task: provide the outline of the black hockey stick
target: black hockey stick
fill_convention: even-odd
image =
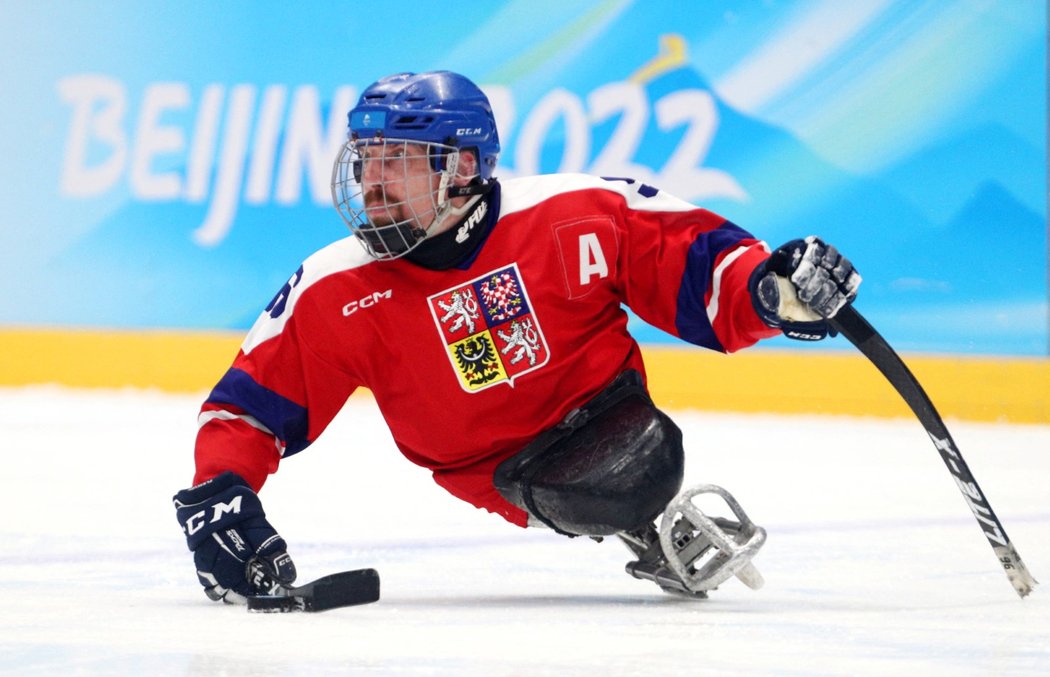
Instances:
[[[266,595],[252,595],[247,598],[248,612],[291,612],[295,611],[314,612],[374,602],[378,600],[380,595],[380,581],[378,573],[375,569],[359,569],[328,575],[304,585],[290,588],[279,588],[278,594]]]
[[[861,351],[887,379],[913,411],[931,438],[993,549],[1011,584],[1022,598],[1031,593],[1037,582],[1024,564],[976,481],[937,411],[918,381],[898,355],[880,334],[851,306],[845,306],[830,322],[833,328],[843,335]]]

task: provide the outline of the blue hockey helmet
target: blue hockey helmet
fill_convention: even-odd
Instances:
[[[490,102],[482,90],[466,77],[449,71],[434,71],[416,74],[404,73],[384,77],[365,89],[356,106],[347,113],[350,140],[365,141],[373,137],[392,138],[453,146],[461,150],[475,149],[480,179],[490,179],[497,163],[500,150],[498,134]]]
[[[355,106],[348,112],[349,137],[333,164],[332,187],[333,204],[372,257],[379,259],[394,259],[411,252],[432,232],[462,217],[496,182],[492,177],[500,149],[493,112],[485,94],[467,78],[451,72],[439,71],[418,74],[406,73],[385,77],[366,88]],[[407,180],[414,174],[409,157],[426,158],[433,173],[424,183]],[[464,163],[461,159],[464,153],[474,155],[476,162]]]

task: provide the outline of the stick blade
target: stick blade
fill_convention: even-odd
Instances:
[[[1007,575],[1015,590],[1022,599],[1030,594],[1039,583],[1033,578],[1029,572],[1025,571],[1022,575],[1008,571]]]
[[[248,612],[281,613],[298,611],[315,612],[376,602],[380,597],[380,581],[378,572],[374,569],[360,569],[328,575],[302,586],[287,589],[283,595],[260,595],[247,597]]]
[[[1030,594],[1039,583],[1029,571],[1012,544],[1008,542],[1006,546],[996,546],[994,550],[1011,584],[1020,597],[1023,598]]]

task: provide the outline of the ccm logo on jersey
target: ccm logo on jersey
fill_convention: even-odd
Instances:
[[[392,297],[392,288],[382,292],[374,292],[358,300],[350,302],[343,306],[342,313],[345,316],[349,316],[361,309],[365,309],[374,306],[382,299]]]
[[[225,513],[239,514],[241,510],[241,496],[236,496],[228,503],[219,502],[210,507],[213,510],[212,517],[209,522],[212,523],[218,522]],[[204,526],[207,509],[194,513],[185,523],[185,530],[188,535],[193,535]]]

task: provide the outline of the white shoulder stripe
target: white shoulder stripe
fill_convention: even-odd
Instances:
[[[641,211],[681,212],[697,209],[698,207],[663,191],[647,197],[638,191],[643,184],[639,182],[629,183],[622,180],[608,180],[592,175],[572,173],[533,176],[511,179],[501,183],[501,196],[500,215],[504,216],[529,209],[552,197],[574,191],[589,190],[604,190],[622,195],[626,200],[630,208]]]
[[[279,454],[283,457],[285,447],[276,435],[256,418],[252,416],[244,414],[237,414],[224,410],[209,410],[200,412],[198,419],[198,430],[209,423],[215,420],[231,421],[232,420],[240,420],[254,428],[273,437],[275,441],[275,445]]]
[[[207,410],[200,413],[198,417],[198,429],[202,428],[206,424],[214,420],[241,420],[255,428],[270,435],[274,433],[270,430],[256,418],[252,416],[244,414],[237,414],[224,410]]]
[[[294,310],[294,306],[305,290],[320,280],[333,274],[365,265],[373,261],[356,237],[352,235],[328,245],[307,258],[302,267],[302,274],[297,280],[294,276],[280,293],[285,295],[283,310],[274,318],[269,310],[262,312],[242,343],[241,350],[246,354],[265,341],[280,334]]]
[[[721,263],[715,268],[713,274],[711,299],[707,306],[707,312],[709,323],[713,326],[719,310],[719,301],[721,289],[721,282],[723,274],[737,259],[752,247],[739,247],[723,259]],[[765,242],[760,242],[756,245],[751,246],[759,246],[768,253],[769,249]]]

